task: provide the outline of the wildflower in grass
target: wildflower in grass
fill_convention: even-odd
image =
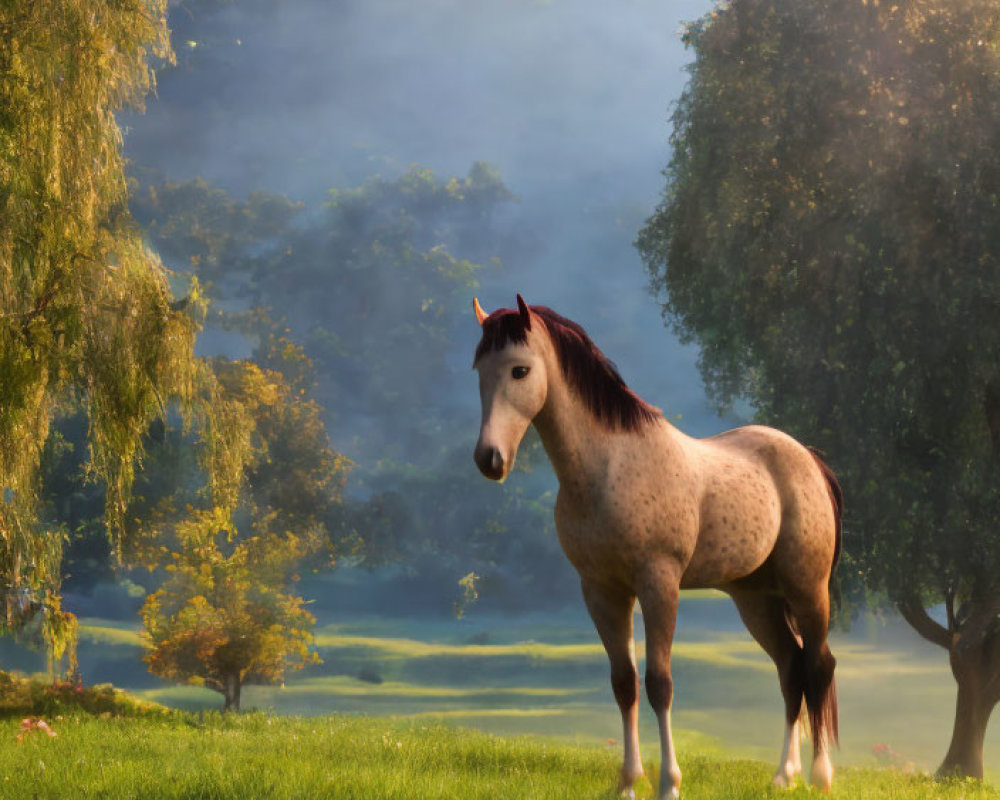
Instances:
[[[25,735],[34,731],[39,731],[45,733],[48,737],[53,738],[58,735],[42,718],[28,717],[21,721],[20,729],[17,735],[17,741],[20,743]]]

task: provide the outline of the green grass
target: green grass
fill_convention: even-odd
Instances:
[[[587,621],[539,618],[523,620],[433,621],[358,619],[322,626],[317,633],[325,664],[290,678],[285,687],[246,687],[243,704],[271,711],[234,718],[202,711],[220,707],[219,695],[196,687],[151,686],[141,664],[141,643],[136,626],[85,619],[81,627],[81,652],[90,664],[84,676],[100,679],[99,670],[113,668],[138,680],[131,697],[101,686],[83,693],[47,692],[40,682],[13,693],[20,699],[0,706],[0,798],[400,798],[613,798],[619,757],[619,720],[608,685],[606,660]],[[989,785],[942,783],[894,769],[874,768],[873,743],[886,742],[917,770],[933,768],[947,741],[954,687],[941,654],[907,639],[893,640],[876,627],[873,634],[836,637],[844,749],[834,755],[838,771],[833,797],[862,800],[1000,798]],[[744,633],[682,626],[675,650],[675,730],[686,799],[771,798],[793,800],[817,796],[806,787],[780,792],[769,786],[782,735],[780,702],[772,665]],[[642,736],[648,776],[656,779],[656,728],[643,704]],[[60,736],[51,739],[35,731],[17,743],[21,715],[44,714]],[[996,742],[987,748],[987,769],[996,766]],[[639,798],[653,797],[652,783],[642,781]],[[150,701],[197,712],[164,712]],[[695,598],[700,606],[726,601],[710,596]],[[98,714],[79,714],[74,702]]]
[[[539,735],[582,744],[599,745],[620,735],[620,724],[608,683],[606,659],[589,622],[582,614],[575,617],[479,618],[430,620],[359,618],[322,625],[316,632],[324,664],[290,677],[285,687],[246,687],[243,705],[285,714],[345,713],[405,717],[424,722],[442,721],[504,735]],[[913,634],[872,623],[848,635],[836,634],[833,645],[838,661],[842,748],[835,756],[837,765],[874,766],[873,744],[885,743],[899,754],[899,763],[911,763],[918,769],[933,770],[948,745],[955,690],[943,652],[920,642]],[[773,762],[781,746],[782,705],[772,664],[745,633],[715,629],[710,625],[686,625],[682,618],[674,651],[675,698],[674,721],[682,746]],[[145,672],[137,626],[87,618],[80,623],[85,680],[113,680],[144,699],[187,710],[219,709],[222,698],[209,690],[155,683]],[[992,780],[1000,781],[1000,724],[987,737],[986,766]],[[712,593],[702,593],[681,603],[692,603],[699,611],[732,609],[729,600]],[[657,730],[644,703],[640,715],[644,753],[655,754]]]
[[[96,644],[139,648],[143,645],[137,624],[133,624],[92,618],[80,618],[78,621],[79,627],[78,633],[80,641]]]
[[[17,742],[18,719],[0,719],[0,798],[58,798],[118,800],[129,798],[200,799],[255,798],[355,798],[367,800],[475,800],[588,798],[613,800],[618,764],[618,750],[609,746],[574,746],[537,738],[506,738],[422,721],[335,715],[307,718],[255,714],[239,716],[176,714],[159,718],[101,717],[73,714],[52,720],[57,739],[35,732]],[[721,758],[689,750],[682,752],[683,796],[689,800],[794,799],[817,796],[804,787],[785,792],[770,788],[771,767],[761,762]],[[832,797],[856,800],[975,800],[1000,797],[987,786],[957,783],[944,784],[892,770],[846,769],[838,773]],[[643,780],[637,789],[640,799],[653,796],[651,781]],[[647,774],[655,779],[655,764],[647,764]]]
[[[620,724],[609,686],[606,658],[583,611],[575,615],[537,615],[515,618],[468,616],[463,619],[415,620],[406,618],[360,617],[324,623],[316,631],[324,664],[290,676],[285,687],[246,687],[243,705],[282,714],[359,714],[405,718],[425,724],[442,722],[506,736],[531,735],[587,746],[600,746],[620,736]],[[924,644],[906,628],[869,621],[848,634],[834,634],[833,646],[838,662],[842,749],[834,755],[837,766],[878,766],[872,746],[887,743],[898,755],[897,763],[933,771],[948,745],[956,689],[943,652]],[[741,628],[729,600],[717,593],[684,594],[673,663],[676,693],[673,719],[682,756],[687,751],[774,762],[781,746],[782,708],[773,665]],[[86,618],[81,621],[81,655],[86,681],[115,681],[143,699],[193,711],[219,709],[222,698],[209,690],[158,683],[145,672],[138,626]],[[1000,784],[1000,724],[994,724],[987,739],[986,764],[990,779]],[[639,713],[644,754],[653,757],[656,751],[656,725],[644,702]]]

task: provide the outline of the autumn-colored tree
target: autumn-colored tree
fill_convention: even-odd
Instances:
[[[312,649],[314,617],[304,608],[304,599],[283,591],[300,560],[308,555],[308,543],[288,531],[281,535],[260,525],[252,536],[234,544],[229,541],[234,534],[230,520],[211,511],[199,513],[179,524],[176,531],[183,545],[166,568],[170,576],[160,589],[148,597],[141,613],[150,650],[145,658],[152,673],[172,681],[202,686],[223,694],[225,710],[239,711],[242,686],[250,684],[271,684],[283,681],[287,672],[320,661]]]
[[[168,577],[159,590],[149,596],[141,612],[150,649],[146,659],[152,672],[169,680],[204,686],[224,694],[226,710],[239,710],[243,684],[281,682],[287,672],[319,660],[310,649],[314,619],[304,608],[305,601],[290,591],[304,562],[330,561],[334,556],[326,523],[337,503],[348,463],[331,448],[317,405],[286,383],[280,373],[261,368],[250,362],[233,362],[221,359],[212,362],[220,392],[215,418],[241,431],[245,444],[238,499],[231,505],[186,510],[179,516],[173,507],[186,498],[197,503],[199,493],[188,497],[185,486],[165,498],[142,524],[152,533],[138,557],[165,565]]]

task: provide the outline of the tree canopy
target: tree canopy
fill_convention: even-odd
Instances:
[[[335,556],[327,529],[348,465],[331,447],[316,404],[291,388],[279,374],[250,363],[216,360],[212,364],[224,392],[225,416],[235,420],[249,443],[241,469],[239,500],[228,508],[205,503],[204,491],[191,485],[189,469],[178,470],[179,485],[164,493],[141,527],[154,533],[144,550],[147,563],[163,565],[168,576],[159,589],[148,597],[141,612],[150,649],[146,659],[152,672],[168,679],[205,686],[223,694],[226,709],[239,710],[241,687],[248,683],[273,683],[283,680],[286,673],[318,660],[311,650],[313,618],[304,608],[305,601],[290,591],[304,562],[330,563]]]
[[[0,7],[0,376],[0,577],[2,581],[0,625],[17,631],[25,609],[41,614],[43,638],[59,652],[70,636],[71,619],[59,609],[58,592],[62,532],[38,520],[38,469],[54,412],[60,404],[75,398],[87,409],[90,472],[106,485],[106,520],[113,533],[120,530],[144,431],[171,398],[190,399],[198,367],[192,352],[196,321],[174,308],[166,273],[129,222],[117,110],[139,106],[154,83],[147,56],[171,57],[162,0],[15,2]]]
[[[637,241],[669,321],[682,337],[700,343],[702,372],[711,394],[721,406],[749,400],[760,418],[826,450],[846,489],[845,570],[894,602],[919,633],[948,649],[960,692],[955,739],[942,769],[982,775],[982,735],[989,712],[1000,698],[1000,366],[1000,327],[996,323],[1000,292],[1000,137],[1000,8],[984,0],[924,0],[894,4],[837,0],[736,0],[688,27],[684,40],[695,52],[690,81],[674,112],[673,153],[663,202]],[[944,602],[947,622],[939,623],[924,609]]]
[[[359,187],[331,191],[327,207],[313,211],[279,196],[258,192],[240,201],[200,181],[144,185],[131,202],[136,218],[147,226],[152,241],[168,263],[197,275],[215,300],[247,311],[225,314],[216,323],[240,331],[259,344],[254,357],[267,366],[282,350],[270,347],[275,335],[299,342],[318,368],[320,396],[335,430],[364,440],[367,451],[403,459],[423,448],[439,433],[436,408],[448,402],[454,371],[448,364],[456,322],[467,317],[468,296],[480,268],[494,253],[495,235],[490,222],[498,207],[514,198],[493,168],[477,162],[464,178],[442,179],[429,170],[415,167],[395,179],[373,178]],[[413,415],[399,413],[404,403],[414,409]]]

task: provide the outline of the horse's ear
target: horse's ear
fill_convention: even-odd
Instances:
[[[473,302],[474,309],[478,323],[481,325],[483,324],[488,315],[479,303],[478,298],[474,297]]]
[[[530,310],[520,294],[518,292],[517,297],[517,302],[521,320],[524,326],[525,330],[531,330]]]

